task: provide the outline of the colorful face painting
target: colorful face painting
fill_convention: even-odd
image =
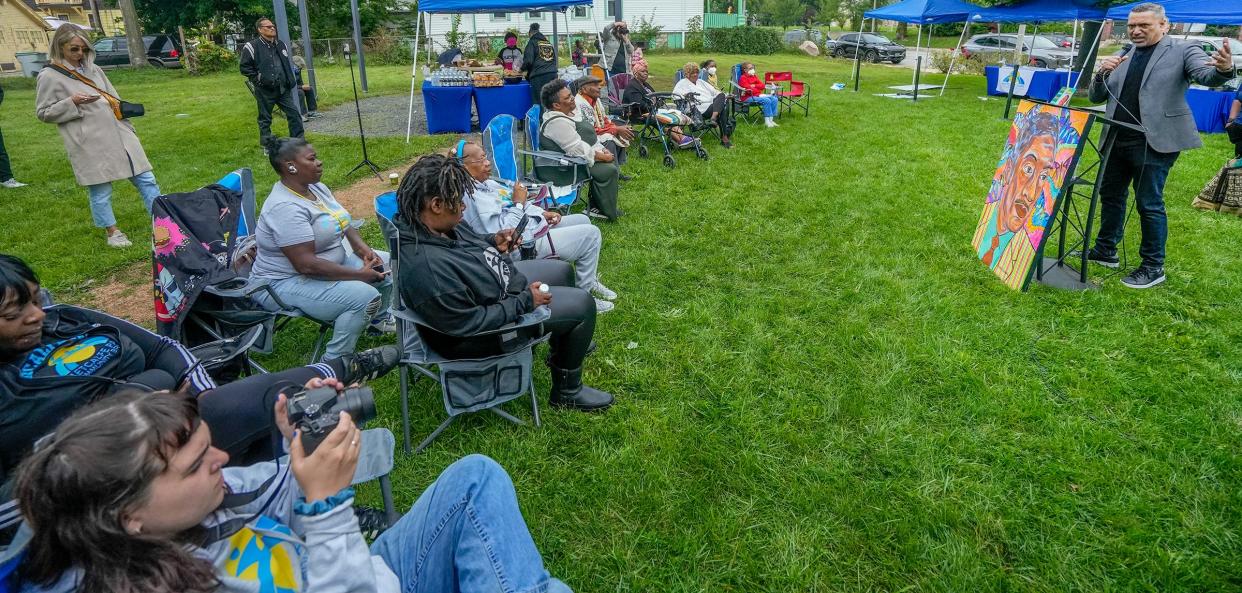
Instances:
[[[1020,291],[1026,287],[1048,226],[1056,212],[1058,202],[1078,157],[1078,148],[1089,118],[1087,113],[1022,101],[1019,106],[1003,152],[998,164],[972,243],[979,258],[1009,287]]]

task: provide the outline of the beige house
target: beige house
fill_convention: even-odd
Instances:
[[[16,53],[30,51],[47,52],[52,29],[44,21],[42,16],[21,0],[0,0],[0,74],[18,72],[21,68],[16,57]]]

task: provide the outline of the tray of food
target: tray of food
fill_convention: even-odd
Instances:
[[[504,82],[499,72],[495,71],[478,71],[471,73],[472,81],[475,87],[496,87],[503,86]]]

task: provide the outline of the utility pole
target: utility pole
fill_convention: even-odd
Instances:
[[[147,67],[146,50],[143,42],[141,25],[132,0],[119,0],[118,4],[121,10],[128,43],[128,49],[131,67],[138,68]]]
[[[98,5],[98,0],[90,0],[90,5],[95,21],[95,27],[97,27],[97,34],[101,36],[106,36],[107,32],[105,31]]]

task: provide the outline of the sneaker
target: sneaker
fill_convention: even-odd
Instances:
[[[372,335],[392,334],[396,333],[397,327],[396,319],[392,315],[388,315],[382,318],[372,320],[369,325],[368,329],[368,333]]]
[[[354,505],[353,510],[358,521],[360,530],[363,537],[372,542],[390,527],[389,520],[386,512],[382,509],[361,505]]]
[[[636,178],[637,175],[631,175],[623,173],[622,172],[619,176],[619,180],[622,181],[629,181],[635,178]]]
[[[346,370],[345,376],[339,378],[341,382],[347,385],[360,382],[367,382],[381,377],[396,367],[400,359],[401,353],[397,346],[388,345],[346,355],[340,358]]]
[[[1131,288],[1140,289],[1150,288],[1165,281],[1166,276],[1162,267],[1156,267],[1144,265],[1135,270],[1121,281],[1123,285]]]
[[[696,139],[688,135],[684,135],[681,140],[682,141],[675,143],[682,148],[686,148],[691,146],[695,144]]]
[[[610,289],[601,283],[597,281],[591,289],[590,292],[595,296],[610,301],[615,300],[618,296],[616,292]]]
[[[132,244],[125,234],[119,230],[107,236],[107,245],[116,248],[127,248],[132,246]]]
[[[20,182],[13,178],[6,180],[7,181],[0,182],[0,186],[11,189],[14,189],[27,186],[27,184]]]
[[[601,219],[605,219],[609,218],[601,212],[598,208],[591,208],[586,211],[587,216],[591,218]]]
[[[320,112],[316,111],[312,111],[306,114],[309,118],[313,118],[318,119],[316,118],[324,117],[323,116]]]
[[[596,311],[600,314],[608,312],[614,309],[615,307],[614,303],[599,298],[595,298],[594,300],[596,307]]]
[[[1107,254],[1093,246],[1087,253],[1088,261],[1094,263],[1110,268],[1115,269],[1119,267],[1120,263],[1119,257],[1115,252],[1111,254]],[[1081,251],[1077,250],[1070,253],[1070,257],[1081,257]]]

